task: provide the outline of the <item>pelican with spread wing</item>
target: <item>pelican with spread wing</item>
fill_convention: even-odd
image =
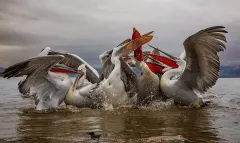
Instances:
[[[210,88],[215,85],[216,82],[219,77],[220,61],[218,55],[219,51],[224,51],[226,47],[223,42],[227,42],[226,38],[223,33],[228,33],[223,29],[226,27],[220,26],[213,26],[215,27],[210,27],[202,30],[189,37],[185,40],[183,44],[185,49],[184,53],[180,56],[180,58],[169,55],[172,59],[176,61],[179,67],[174,69],[170,68],[167,68],[160,81],[160,86],[164,94],[169,98],[173,98],[175,102],[182,105],[193,106],[200,106],[204,103],[201,97],[201,94],[206,92]]]
[[[112,50],[101,55],[100,58],[103,65],[102,72],[100,79],[98,78],[98,74],[96,70],[79,57],[73,54],[67,53],[63,53],[52,51],[49,52],[49,55],[60,55],[64,57],[59,63],[69,67],[74,68],[84,64],[86,66],[80,66],[83,72],[83,76],[79,80],[76,91],[74,91],[74,94],[67,94],[65,98],[65,103],[79,107],[87,107],[90,105],[95,106],[96,104],[100,106],[102,102],[107,100],[111,102],[115,107],[122,104],[129,99],[128,97],[132,95],[136,89],[136,84],[131,83],[136,81],[136,76],[129,66],[120,58],[125,55],[126,55],[136,49],[138,46],[146,43],[152,39],[152,36],[146,36],[123,44]],[[78,92],[78,94],[75,93]]]
[[[34,96],[36,106],[36,110],[40,110],[56,108],[64,101],[66,95],[69,94],[69,90],[75,90],[76,88],[75,84],[76,86],[77,79],[73,84],[72,81],[67,74],[51,72],[52,67],[57,64],[64,59],[64,56],[60,55],[53,55],[51,56],[43,56],[32,58],[28,60],[15,64],[9,67],[3,72],[3,76],[6,78],[26,76],[26,77],[23,84],[22,82],[21,88],[27,89],[25,90],[29,92],[29,95]],[[80,70],[76,70],[71,68],[66,68],[66,70],[73,72],[71,73],[76,73],[80,76],[82,72]]]

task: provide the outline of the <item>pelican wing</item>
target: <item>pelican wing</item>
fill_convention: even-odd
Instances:
[[[124,83],[125,89],[125,90],[128,94],[130,98],[134,96],[137,93],[138,89],[138,85],[137,83],[138,79],[136,74],[128,64],[121,58],[120,57],[121,65],[121,78]]]
[[[186,67],[179,80],[179,81],[183,82],[193,89],[196,89],[203,93],[204,92],[213,86],[216,82],[219,76],[220,64],[219,58],[217,54],[218,52],[222,51],[226,48],[224,43],[221,41],[227,42],[226,38],[223,34],[223,33],[227,33],[227,31],[223,30],[224,26],[215,26],[205,29],[204,29],[189,37],[184,41],[184,45],[186,54]]]
[[[137,76],[136,74],[131,68],[123,59],[124,58],[120,58],[121,66],[121,80],[124,82],[125,90],[131,98],[132,97],[133,97],[137,91],[138,87],[137,86]],[[111,55],[105,62],[103,65],[100,77],[100,81],[99,82],[103,80],[104,78],[107,79],[113,70],[114,69],[114,65],[111,61]]]
[[[34,74],[36,77],[36,75],[40,75],[47,74],[49,70],[52,66],[56,64],[64,58],[64,56],[59,55],[56,55],[52,56],[47,56],[37,57],[18,63],[13,65],[7,68],[3,73],[3,77],[5,78],[18,77],[26,75],[29,75],[27,76]]]
[[[58,84],[58,82],[62,81],[63,77],[58,74],[52,73],[48,71],[56,64],[64,58],[63,56],[59,55],[54,55],[52,56],[45,56],[33,58],[16,64],[9,67],[3,72],[3,76],[6,78],[25,76],[25,79],[20,82],[19,85],[19,91],[25,95],[34,95],[35,100],[35,104],[37,105],[37,109],[44,109],[51,108],[52,104],[57,105],[58,105],[62,102],[64,98],[60,99],[57,97],[64,97],[64,96],[67,92],[69,87],[65,88],[63,88],[61,84]],[[40,102],[41,100],[41,104],[38,104]]]
[[[38,78],[40,76],[47,75],[48,71],[50,68],[64,58],[62,57],[64,56],[41,56],[43,57],[38,57],[27,60],[13,65],[7,68],[3,73],[3,77],[6,78],[16,77],[25,76],[19,83],[18,86],[20,94],[21,93],[24,95],[29,95],[31,84],[31,82]]]
[[[113,70],[114,68],[114,63],[113,65],[111,61],[111,57],[110,55],[104,63],[102,67],[101,73],[100,75],[99,82],[101,82],[103,80],[105,79],[103,78],[107,79]]]
[[[57,52],[53,51],[51,51],[50,50],[49,55],[63,55],[64,57],[64,59],[60,61],[60,64],[63,64],[67,66],[72,68],[76,68],[77,69],[80,65],[85,64],[86,66],[86,79],[91,82],[93,83],[97,83],[99,79],[99,75],[97,71],[85,61],[81,58],[78,56],[74,54],[66,53]]]
[[[52,104],[58,105],[62,103],[64,99],[65,98],[60,99],[60,97],[65,97],[65,96],[67,93],[70,86],[68,86],[65,88],[62,87],[61,84],[59,84],[63,79],[63,77],[55,73],[49,72],[50,73],[45,76],[41,75],[34,78],[34,81],[31,76],[25,85],[26,86],[30,87],[30,95],[34,95],[35,103],[37,106],[39,102],[43,102],[38,106],[44,106],[42,107],[36,107],[39,108],[51,108],[51,103],[52,102],[56,102]]]

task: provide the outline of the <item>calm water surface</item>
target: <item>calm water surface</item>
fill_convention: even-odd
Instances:
[[[111,110],[78,109],[73,107],[69,107],[61,106],[57,111],[41,112],[34,111],[34,103],[32,99],[24,99],[20,97],[17,88],[18,78],[8,80],[0,78],[0,142],[8,141],[13,142],[22,142],[26,143],[31,142],[57,143],[74,142],[118,142],[122,143],[159,142],[227,142],[235,143],[240,141],[240,79],[219,79],[218,83],[211,91],[208,96],[214,103],[201,109],[192,109],[181,107],[175,107],[168,102],[168,104],[160,103],[156,106],[145,108],[135,109],[127,107]],[[86,133],[93,131],[101,135],[100,141],[91,140]]]

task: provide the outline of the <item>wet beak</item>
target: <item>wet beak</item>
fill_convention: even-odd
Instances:
[[[176,62],[176,58],[173,56],[163,51],[158,48],[148,44],[148,46],[159,51],[160,52],[166,55],[170,58]]]

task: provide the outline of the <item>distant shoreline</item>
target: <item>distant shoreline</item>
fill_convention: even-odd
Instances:
[[[218,77],[221,78],[240,78],[240,77]]]
[[[240,77],[230,77],[225,76],[221,77],[218,78],[240,78]],[[3,77],[3,75],[4,74],[0,73],[0,77]]]

